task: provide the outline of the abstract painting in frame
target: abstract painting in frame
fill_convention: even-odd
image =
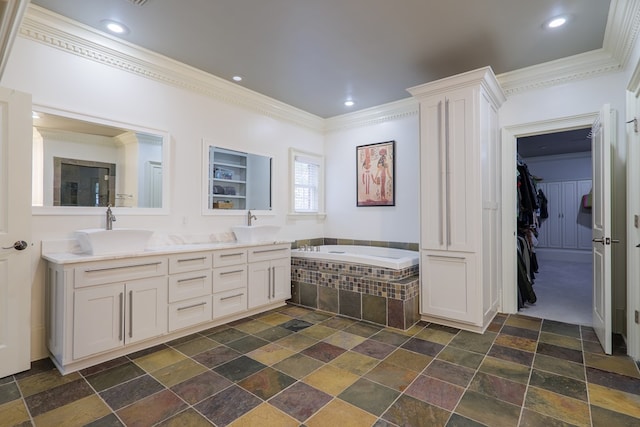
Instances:
[[[395,141],[388,141],[386,142],[364,145],[356,147],[357,195],[357,206],[395,206]]]

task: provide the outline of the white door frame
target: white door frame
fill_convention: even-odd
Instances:
[[[517,158],[517,138],[541,134],[557,132],[590,127],[598,115],[598,111],[586,114],[503,127],[501,140],[502,150],[502,186],[501,190],[502,200],[503,223],[502,243],[502,313],[517,313],[518,309],[517,300],[517,267],[516,248],[517,220],[516,216],[517,196],[516,162]]]

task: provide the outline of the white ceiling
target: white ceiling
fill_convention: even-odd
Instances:
[[[451,75],[488,65],[498,74],[602,48],[610,4],[608,0],[246,0],[43,0],[31,0],[35,4],[94,28],[101,28],[101,20],[112,19],[126,24],[131,30],[122,39],[228,80],[238,74],[244,78],[240,85],[321,117],[326,118],[407,98],[406,88]],[[560,14],[569,14],[572,18],[567,26],[555,31],[543,29],[544,20]],[[342,102],[351,97],[357,105],[348,109]]]

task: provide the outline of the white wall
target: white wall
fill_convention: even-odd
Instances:
[[[231,225],[242,224],[247,220],[244,215],[205,216],[201,215],[201,138],[210,138],[239,150],[270,155],[273,159],[273,213],[257,218],[262,223],[285,225],[278,238],[287,239],[318,237],[323,235],[323,224],[319,222],[286,223],[288,205],[288,147],[323,154],[323,135],[290,123],[275,119],[192,92],[167,85],[85,59],[18,36],[12,50],[0,85],[33,94],[33,104],[168,132],[171,137],[171,165],[167,172],[171,175],[170,208],[168,215],[127,215],[126,211],[116,211],[119,227],[141,227],[169,233],[206,234],[229,232]],[[40,241],[70,237],[75,229],[103,226],[103,214],[95,215],[73,216],[68,215],[32,216],[34,252],[33,257],[32,307],[32,359],[38,359],[47,355],[44,345],[44,264],[40,259]]]
[[[523,158],[523,161],[526,163],[531,174],[543,179],[542,182],[563,181],[588,179],[592,179],[592,160],[590,152],[579,153]]]
[[[419,121],[416,102],[416,114],[366,126],[361,126],[329,133],[325,138],[326,168],[326,204],[327,218],[324,233],[326,237],[398,242],[418,243],[419,238]],[[395,152],[396,158],[395,169],[396,175],[395,189],[396,193],[395,206],[373,207],[356,207],[356,146],[395,140]]]

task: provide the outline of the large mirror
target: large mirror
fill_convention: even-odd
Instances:
[[[158,209],[166,207],[165,189],[168,188],[165,173],[167,153],[167,138],[162,133],[120,124],[101,122],[78,116],[65,116],[41,109],[35,109],[33,113],[33,177],[32,206],[37,207],[73,210],[111,206],[121,208],[147,208]]]
[[[215,211],[219,212],[243,210],[271,210],[272,206],[271,182],[272,170],[272,157],[239,151],[219,146],[205,140],[203,147],[203,158],[205,162],[203,166],[205,173],[203,187],[206,193],[203,198],[205,204],[204,209],[205,213]]]

